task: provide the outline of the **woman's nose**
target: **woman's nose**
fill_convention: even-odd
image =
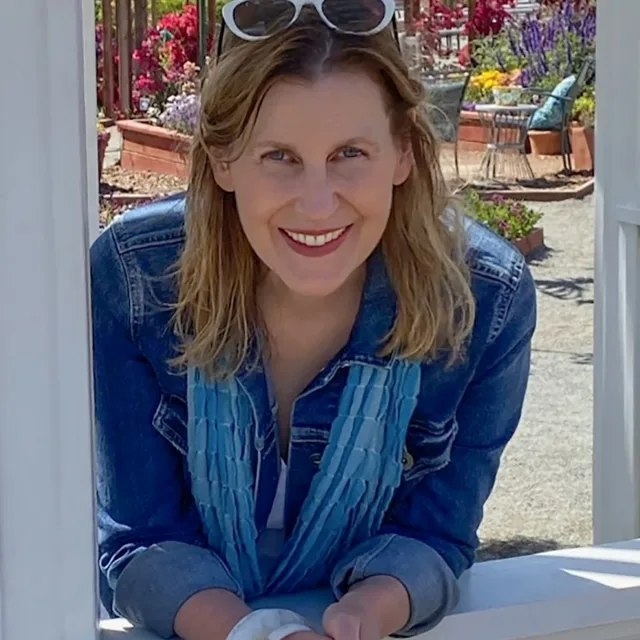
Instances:
[[[334,214],[338,206],[338,197],[329,179],[327,172],[326,167],[314,169],[310,168],[305,170],[302,180],[303,181],[297,201],[297,207],[298,213],[310,218],[322,219],[327,218]]]

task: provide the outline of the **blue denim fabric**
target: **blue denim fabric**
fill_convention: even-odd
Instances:
[[[175,265],[184,244],[184,198],[180,195],[126,214],[105,230],[91,248],[95,394],[97,431],[99,558],[102,602],[111,614],[118,614],[165,637],[171,637],[176,612],[189,597],[204,589],[218,587],[244,595],[223,562],[208,546],[191,492],[186,460],[187,434],[186,376],[166,364],[176,353],[177,341],[171,329],[172,306],[176,298],[176,283],[168,271]],[[345,549],[328,585],[339,598],[353,583],[374,575],[393,575],[405,585],[411,598],[411,621],[398,635],[411,636],[433,627],[455,606],[458,596],[457,578],[473,563],[483,506],[492,489],[501,456],[519,421],[529,373],[530,345],[536,319],[535,286],[520,252],[479,224],[468,223],[468,258],[477,305],[477,320],[463,360],[448,369],[441,360],[422,364],[420,393],[406,439],[403,476],[378,535],[352,549]],[[290,482],[287,487],[285,511],[286,534],[291,532],[321,458],[351,363],[358,362],[385,365],[390,361],[377,355],[378,343],[394,323],[395,296],[378,253],[370,261],[360,309],[349,342],[298,398],[293,409],[289,458]],[[279,468],[276,425],[264,374],[259,368],[238,374],[256,409],[257,420],[251,458],[256,478],[256,529],[263,533],[275,493]]]

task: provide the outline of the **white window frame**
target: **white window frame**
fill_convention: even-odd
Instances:
[[[97,151],[95,100],[95,52],[92,0],[29,0],[25,2],[0,2],[0,56],[5,68],[0,86],[2,158],[0,162],[0,459],[0,640],[89,640],[98,634],[95,558],[91,380],[87,278],[87,250],[90,226],[97,228]]]
[[[636,27],[640,21],[640,3],[633,0],[607,0],[598,4],[597,88],[598,96],[596,162],[597,225],[596,230],[594,382],[593,505],[594,543],[601,543],[640,537],[640,299],[639,294],[640,253],[639,249],[640,201],[640,79],[638,68],[640,41]]]
[[[93,0],[31,0],[0,3],[0,59],[4,60],[0,105],[18,100],[19,108],[0,120],[3,155],[0,168],[0,494],[0,640],[86,640],[97,637],[96,541],[94,529],[93,434],[87,246],[97,233],[97,206]],[[638,0],[600,0],[598,64],[598,136],[610,144],[598,144],[598,217],[596,327],[595,488],[595,529],[599,541],[640,537],[640,517],[638,447],[640,356],[635,337],[640,315],[637,275],[640,264],[640,199],[636,182],[640,159],[640,80],[626,61],[638,59],[640,11]],[[640,540],[480,564],[464,575],[461,607],[426,638],[433,640],[470,637],[480,640],[543,638],[606,640],[639,637],[640,625]],[[152,634],[131,628],[122,620],[101,622],[100,640],[150,640]],[[624,95],[622,100],[605,100],[602,96]]]

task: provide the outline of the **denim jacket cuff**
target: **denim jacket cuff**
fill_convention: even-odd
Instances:
[[[404,585],[410,597],[411,613],[410,618],[406,626],[393,635],[401,637],[410,637],[427,631],[437,624],[456,606],[459,596],[458,582],[450,568],[436,551],[426,544],[417,539],[391,534],[374,537],[355,548],[346,558],[339,563],[332,574],[331,585],[337,599],[344,595],[353,584],[373,576],[386,575],[396,578]]]
[[[214,588],[227,590],[242,598],[242,590],[225,565],[212,551],[193,545],[173,541],[153,545],[134,557],[121,573],[116,585],[114,595],[114,611],[135,625],[143,626],[163,638],[171,638],[174,634],[174,621],[180,607],[192,596],[201,591]]]

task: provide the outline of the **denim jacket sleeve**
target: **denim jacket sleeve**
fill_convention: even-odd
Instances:
[[[411,604],[411,616],[407,626],[396,635],[406,637],[425,632],[434,626],[457,605],[459,594],[457,579],[473,562],[478,541],[477,531],[482,518],[483,506],[493,487],[502,452],[514,433],[520,418],[529,373],[531,341],[536,321],[535,285],[528,269],[523,262],[519,281],[503,298],[508,312],[499,315],[503,319],[485,346],[456,411],[458,430],[452,445],[448,464],[441,469],[427,474],[407,491],[398,490],[379,535],[356,547],[335,569],[331,582],[336,597],[340,597],[354,583],[375,575],[390,575],[401,581],[408,591]]]
[[[101,598],[109,613],[123,616],[133,623],[146,627],[165,638],[173,635],[174,618],[181,605],[193,594],[209,588],[222,588],[242,596],[240,588],[220,559],[206,547],[198,514],[192,498],[182,455],[151,426],[160,398],[160,387],[152,367],[136,343],[131,319],[134,307],[130,281],[122,253],[118,249],[112,227],[103,232],[91,248],[92,296],[97,472],[97,499]]]

